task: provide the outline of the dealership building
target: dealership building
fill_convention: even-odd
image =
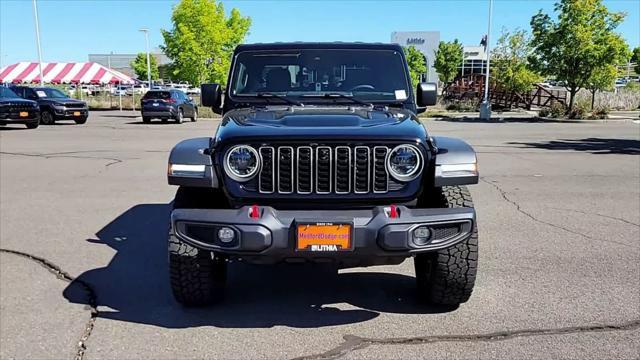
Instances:
[[[440,31],[413,31],[411,32],[393,32],[391,35],[391,42],[396,43],[404,47],[413,46],[424,55],[427,68],[427,72],[423,74],[423,81],[434,82],[438,81],[438,75],[433,66],[435,60],[435,56],[440,40]],[[460,69],[461,74],[479,73],[483,73],[485,68],[486,60],[486,53],[483,46],[463,46],[464,58],[463,64]]]

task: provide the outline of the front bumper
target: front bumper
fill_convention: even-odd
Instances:
[[[196,247],[251,259],[255,262],[272,263],[284,261],[291,262],[319,259],[356,259],[380,257],[398,257],[405,258],[411,255],[450,247],[468,238],[472,232],[475,222],[475,210],[470,208],[413,209],[398,205],[399,217],[391,218],[387,207],[380,206],[369,210],[349,210],[335,211],[325,210],[311,211],[277,210],[271,207],[259,207],[259,218],[251,218],[252,208],[247,206],[238,209],[223,210],[217,209],[176,209],[171,214],[172,235]],[[296,251],[296,231],[298,223],[349,223],[353,225],[351,251]],[[419,226],[428,226],[432,235],[427,243],[419,244],[412,238],[413,230]],[[223,243],[217,237],[218,229],[223,226],[231,227],[237,236],[230,243]]]
[[[37,123],[39,120],[39,111],[28,111],[28,115],[25,117],[21,117],[18,112],[0,113],[0,124],[18,124]]]
[[[62,107],[64,108],[59,108],[54,107],[54,116],[56,120],[70,120],[84,118],[88,118],[88,108],[70,108]]]

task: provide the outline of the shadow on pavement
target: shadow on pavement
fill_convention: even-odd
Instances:
[[[587,138],[583,139],[564,139],[542,142],[510,142],[511,145],[519,145],[524,148],[535,148],[551,150],[567,150],[591,152],[593,154],[625,154],[636,155],[640,154],[640,140],[628,139],[596,138]]]
[[[100,114],[100,117],[104,117],[121,118],[130,118],[134,119],[139,117],[141,116],[138,111],[138,114],[129,115],[121,114]]]
[[[257,266],[235,262],[230,264],[226,297],[222,303],[208,308],[190,309],[182,307],[174,300],[170,291],[166,247],[170,204],[141,204],[133,207],[108,224],[96,234],[98,238],[86,240],[97,245],[108,245],[117,252],[106,267],[93,269],[81,274],[77,279],[91,284],[97,295],[100,317],[130,322],[155,325],[170,328],[183,328],[199,326],[213,326],[227,328],[266,328],[280,325],[303,328],[357,323],[376,318],[381,312],[400,313],[437,313],[455,310],[450,308],[434,308],[419,304],[415,301],[415,282],[413,277],[392,273],[356,272],[339,274],[332,268],[308,265]],[[63,296],[73,303],[87,304],[86,293],[74,282],[64,290]],[[346,303],[351,305],[341,309],[331,304]]]
[[[573,123],[569,120],[564,120],[544,119],[534,116],[529,116],[525,115],[521,116],[500,116],[500,114],[494,114],[489,122],[478,117],[464,116],[446,116],[429,118],[435,121],[455,122],[462,123],[538,123],[542,122],[547,123]]]
[[[145,123],[142,121],[128,122],[124,124],[128,125],[176,125],[180,125],[175,122],[175,120],[164,121],[164,122],[160,120],[152,120],[151,122],[147,123]],[[189,121],[186,121],[182,123],[185,123]]]

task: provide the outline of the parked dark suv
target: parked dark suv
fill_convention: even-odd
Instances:
[[[181,91],[173,89],[165,90],[153,90],[146,92],[141,101],[141,111],[144,124],[149,122],[154,118],[159,118],[163,121],[167,121],[169,118],[173,119],[178,123],[182,123],[183,119],[188,116],[193,122],[197,121],[198,111],[197,107],[192,99],[188,97]]]
[[[83,101],[71,98],[66,94],[58,89],[46,87],[38,87],[16,86],[11,88],[21,97],[25,99],[36,101],[40,107],[41,117],[41,124],[48,125],[52,125],[59,120],[73,120],[78,124],[82,124],[86,123],[89,113],[87,103]]]
[[[26,100],[19,97],[15,92],[8,88],[0,85],[0,125],[13,124],[24,124],[28,129],[38,128],[40,115],[38,104],[34,101]]]
[[[455,306],[468,300],[474,287],[478,257],[478,236],[476,214],[467,185],[479,182],[476,155],[472,147],[460,139],[433,136],[416,115],[437,102],[436,84],[420,82],[414,89],[402,46],[395,44],[335,43],[274,43],[237,46],[234,54],[226,89],[217,84],[202,84],[202,103],[223,116],[216,133],[209,136],[185,140],[175,146],[169,156],[168,183],[178,186],[171,213],[168,249],[171,285],[175,298],[185,305],[204,305],[219,299],[224,290],[227,262],[234,261],[262,264],[311,262],[316,263],[332,262],[343,267],[399,264],[409,257],[414,261],[418,295],[431,304]]]

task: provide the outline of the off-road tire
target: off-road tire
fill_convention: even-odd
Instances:
[[[85,124],[87,120],[87,117],[82,117],[84,118],[76,119],[74,120],[76,124]]]
[[[41,113],[41,117],[40,124],[47,125],[54,125],[55,123],[55,118],[53,114],[50,111],[46,110]]]
[[[181,124],[182,123],[184,118],[184,114],[182,109],[178,109],[178,111],[175,117],[175,120],[177,124]]]
[[[467,301],[471,296],[475,282],[478,260],[478,238],[477,227],[475,223],[472,232],[468,239],[451,247],[431,253],[417,255],[414,260],[418,294],[421,299],[433,305],[450,306],[456,306]],[[447,186],[432,192],[428,203],[434,207],[444,207],[448,208],[469,207],[473,208],[472,198],[466,186]]]
[[[178,302],[189,307],[210,305],[221,300],[223,296],[226,279],[226,270],[227,264],[226,259],[213,252],[196,248],[176,237],[174,231],[170,227],[168,247],[170,279],[173,295]],[[208,189],[186,188],[180,187],[177,192],[173,204],[173,209],[188,208],[201,208],[205,201],[218,195]]]
[[[142,117],[142,119],[143,123],[147,123],[147,124],[151,122],[151,117]]]

